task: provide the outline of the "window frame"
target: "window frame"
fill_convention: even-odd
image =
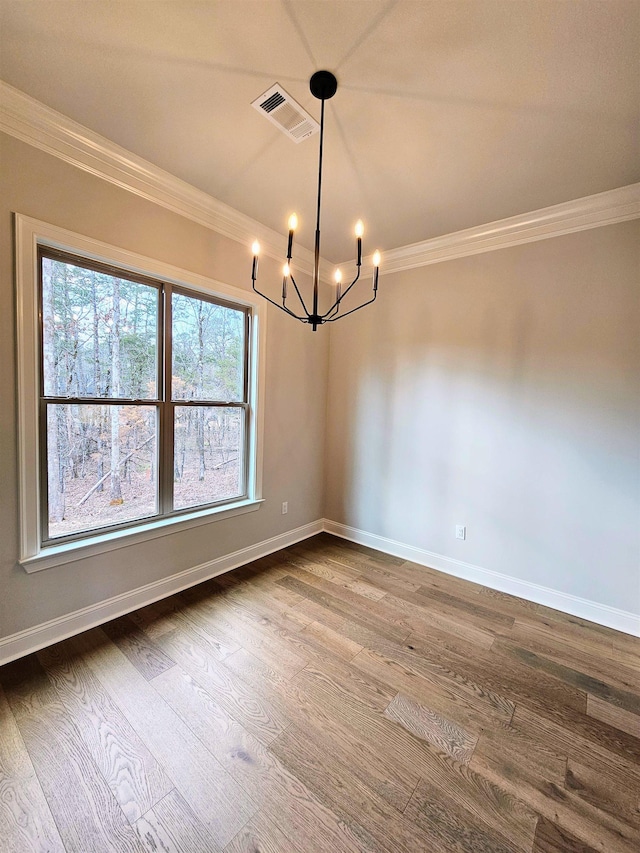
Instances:
[[[262,455],[266,317],[263,301],[247,291],[16,213],[14,217],[15,233],[17,341],[20,543],[19,562],[29,573],[206,523],[257,510],[262,502]],[[40,438],[43,414],[48,402],[82,402],[82,398],[44,398],[41,343],[42,339],[41,280],[41,251],[46,255],[60,253],[103,272],[120,274],[159,288],[159,337],[163,335],[163,323],[171,323],[170,296],[174,292],[242,310],[245,314],[245,394],[241,405],[245,413],[245,492],[240,498],[164,512],[158,487],[158,515],[45,540],[46,520],[46,448]],[[167,373],[166,359],[171,357],[171,347],[164,348],[158,341],[158,380],[164,379],[164,387],[158,385],[156,397],[142,402],[156,407],[158,419],[180,405],[211,405],[211,401],[173,401],[171,393],[171,364]],[[166,465],[169,451],[174,452],[171,435],[162,448],[158,443],[158,453],[165,453],[165,480],[173,476],[173,465]],[[163,400],[167,388],[170,397]]]

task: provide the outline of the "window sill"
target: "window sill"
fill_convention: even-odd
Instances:
[[[259,509],[263,501],[249,499],[222,507],[197,511],[177,517],[154,520],[127,530],[107,532],[74,542],[49,546],[36,555],[22,559],[19,562],[26,572],[31,573],[91,557],[195,527],[255,511]]]

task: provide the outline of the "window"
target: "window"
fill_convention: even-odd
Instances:
[[[159,264],[118,250],[22,217],[17,217],[21,492],[23,563],[28,570],[47,556],[51,565],[86,545],[103,551],[126,543],[133,534],[156,535],[172,525],[210,521],[212,516],[256,509],[259,498],[259,420],[256,416],[260,334],[265,322],[259,306],[249,294]]]

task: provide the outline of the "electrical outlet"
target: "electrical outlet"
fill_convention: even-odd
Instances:
[[[282,513],[283,515],[288,513],[288,503],[289,502],[285,501],[283,502],[282,503]]]
[[[456,538],[460,540],[466,540],[466,526],[462,525],[456,525],[455,532]]]

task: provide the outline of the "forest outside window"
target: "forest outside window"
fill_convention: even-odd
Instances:
[[[61,542],[194,509],[216,506],[247,497],[247,454],[249,335],[250,314],[248,308],[44,247],[39,250],[41,331],[41,390],[39,415],[42,543]]]
[[[259,510],[261,504],[263,408],[266,329],[266,311],[262,301],[250,291],[15,213],[15,234],[20,540],[19,563],[29,573]]]

